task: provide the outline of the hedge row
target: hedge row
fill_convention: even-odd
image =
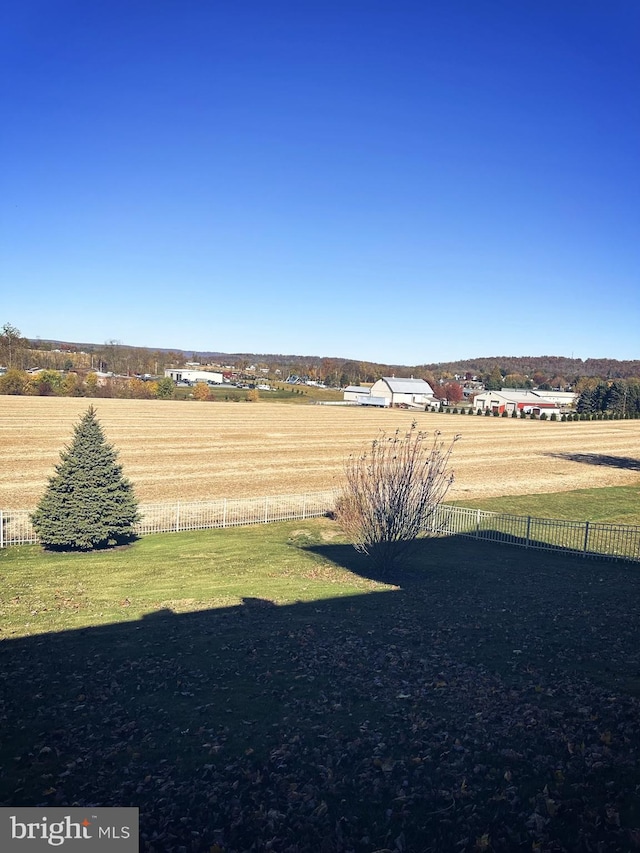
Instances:
[[[561,421],[620,420],[639,419],[640,415],[638,412],[624,414],[615,412],[579,413],[569,413],[559,415],[555,412],[549,415],[543,410],[540,415],[532,414],[527,414],[523,411],[515,411],[510,414],[505,411],[501,413],[497,411],[485,410],[476,410],[472,408],[452,408],[446,407],[432,408],[429,411],[438,413],[472,415],[480,416],[540,420]]]

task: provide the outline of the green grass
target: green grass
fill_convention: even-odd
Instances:
[[[36,547],[10,548],[0,554],[0,721],[0,805],[73,804],[139,806],[145,853],[275,851],[457,850],[463,853],[545,850],[625,850],[640,826],[637,721],[640,704],[640,572],[636,565],[605,563],[449,537],[419,542],[412,558],[383,580],[345,542],[330,519],[145,537],[130,547],[91,554],[46,554]]]
[[[247,390],[229,386],[223,386],[221,387],[211,387],[209,390],[211,399],[215,401],[225,401],[246,402]],[[174,399],[181,400],[192,400],[193,396],[193,387],[176,387],[174,391]]]
[[[0,552],[0,638],[63,630],[140,618],[148,613],[168,608],[177,613],[239,605],[245,597],[264,598],[278,604],[321,599],[364,592],[383,587],[329,563],[301,546],[311,543],[329,541],[337,534],[328,520],[227,529],[179,534],[162,534],[143,537],[128,547],[91,553],[47,553],[34,546],[15,547]]]
[[[332,402],[343,400],[343,392],[338,390],[317,388],[312,386],[272,384],[272,391],[258,390],[260,400],[298,404],[327,401]],[[246,402],[248,390],[229,386],[210,387],[210,396],[213,401],[225,402],[227,401]],[[193,388],[179,387],[175,389],[175,399],[188,400],[193,396]]]
[[[640,484],[638,485],[575,490],[566,492],[485,498],[452,502],[455,505],[512,515],[579,521],[584,521],[632,525],[640,525]]]
[[[326,402],[330,402],[343,401],[344,397],[342,390],[316,388],[313,386],[277,384],[273,384],[274,390],[269,392],[260,392],[260,399],[267,401],[274,400],[291,403]]]

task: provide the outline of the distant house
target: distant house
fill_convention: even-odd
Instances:
[[[568,392],[563,392],[506,388],[499,391],[485,391],[474,398],[473,405],[476,411],[487,411],[511,414],[515,411],[539,415],[544,411],[548,414],[559,413],[574,407],[575,394]]]
[[[482,382],[475,380],[465,380],[463,386],[463,397],[466,399],[475,396],[480,392],[485,390]]]
[[[384,377],[374,383],[370,390],[371,397],[382,397],[386,399],[389,406],[405,406],[411,408],[419,408],[423,409],[434,401],[434,393],[432,387],[424,379]]]

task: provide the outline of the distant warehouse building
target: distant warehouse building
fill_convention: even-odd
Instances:
[[[499,391],[485,391],[474,398],[473,405],[476,411],[483,411],[487,410],[501,414],[505,412],[510,415],[514,412],[539,415],[544,411],[548,414],[559,413],[573,408],[575,400],[575,394],[568,392],[561,392],[537,390],[503,389]]]
[[[209,384],[223,384],[223,374],[220,372],[192,369],[176,368],[174,369],[165,369],[165,376],[170,378],[177,383],[181,382],[191,384],[198,382]]]

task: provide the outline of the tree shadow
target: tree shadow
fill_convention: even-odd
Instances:
[[[592,465],[613,467],[618,468],[635,471],[640,471],[640,460],[630,457],[591,453],[570,453],[553,453],[545,454],[551,457],[570,461]]]
[[[79,547],[71,545],[65,545],[47,544],[41,546],[45,553],[59,554],[62,553],[82,553],[86,554],[92,552],[110,551],[127,549],[141,539],[140,534],[132,533],[119,537],[117,540],[94,543],[91,547]]]
[[[140,807],[143,851],[309,851],[369,853],[378,849],[472,851],[486,833],[495,852],[530,849],[533,838],[543,846],[570,849],[578,827],[593,848],[622,849],[640,814],[630,810],[607,822],[598,817],[608,805],[628,800],[635,786],[640,744],[627,736],[640,709],[629,675],[640,672],[640,577],[636,569],[450,537],[421,541],[406,564],[384,580],[397,588],[335,597],[279,606],[266,598],[246,597],[241,605],[181,614],[163,608],[134,621],[2,641],[1,656],[0,802],[7,805],[95,805]],[[372,581],[366,560],[347,545],[307,548],[316,566],[332,564]],[[549,799],[562,811],[563,821],[548,822]],[[534,812],[541,816],[533,837],[527,821]]]
[[[468,546],[468,540],[461,540],[457,537],[430,537],[416,540],[408,546],[402,557],[386,567],[381,566],[364,554],[357,552],[352,545],[340,544],[307,545],[303,548],[365,579],[379,583],[384,583],[403,590],[428,585],[429,570],[436,567],[440,570],[449,565],[452,557],[456,549],[453,545],[452,539],[458,543],[465,542]]]
[[[402,559],[384,567],[355,550],[354,546],[328,544],[304,546],[305,550],[309,551],[368,580],[389,585],[407,591],[419,587],[428,588],[430,570],[445,570],[456,571],[456,556],[464,543],[465,547],[478,549],[484,545],[490,548],[507,549],[505,552],[527,564],[535,564],[540,560],[544,561],[552,555],[561,560],[566,557],[599,558],[624,562],[633,562],[624,554],[599,553],[589,550],[585,553],[583,530],[579,531],[574,545],[552,545],[548,542],[520,536],[497,529],[483,528],[466,537],[450,536],[425,537],[414,541]]]

